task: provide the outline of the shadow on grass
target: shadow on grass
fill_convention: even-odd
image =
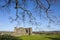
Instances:
[[[0,40],[22,40],[22,39],[14,36],[8,35],[0,35]]]
[[[60,40],[60,38],[59,37],[55,38],[49,37],[45,37],[50,39],[53,40]]]

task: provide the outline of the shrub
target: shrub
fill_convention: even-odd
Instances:
[[[5,35],[0,35],[0,40],[22,40],[17,37],[9,35],[3,34]]]

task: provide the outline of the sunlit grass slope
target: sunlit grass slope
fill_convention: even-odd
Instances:
[[[21,36],[19,37],[23,40],[56,40],[54,39],[59,40],[60,40],[59,36],[58,38],[59,35],[48,35],[42,34],[44,35],[37,35],[25,36]]]
[[[6,35],[0,35],[0,40],[60,40],[60,33],[59,35],[57,34],[51,34],[49,35],[45,34],[42,34],[38,35],[32,35],[28,36],[30,35],[20,36],[18,36],[14,37],[16,36]]]

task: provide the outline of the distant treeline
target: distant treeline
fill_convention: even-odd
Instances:
[[[60,31],[42,31],[40,32],[33,32],[33,34],[60,34]]]

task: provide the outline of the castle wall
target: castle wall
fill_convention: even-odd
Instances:
[[[16,28],[15,26],[14,33],[16,35],[31,35],[32,33],[32,28]]]

